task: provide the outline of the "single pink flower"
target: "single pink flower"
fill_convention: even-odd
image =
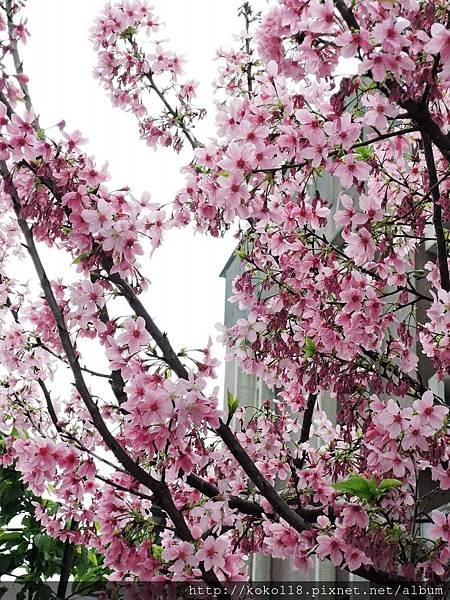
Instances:
[[[354,154],[347,154],[338,162],[334,172],[335,176],[339,177],[341,183],[344,188],[349,188],[355,183],[367,180],[369,176],[371,168],[365,161],[357,160]]]
[[[168,561],[174,561],[173,565],[169,569],[178,575],[182,573],[186,566],[191,567],[197,566],[198,560],[194,554],[195,552],[195,548],[193,544],[186,541],[181,541],[163,550],[162,555],[163,558]]]
[[[345,561],[350,571],[355,571],[364,564],[367,565],[372,564],[372,561],[360,550],[352,546],[346,546],[344,551],[345,557]]]
[[[376,24],[373,30],[373,34],[376,40],[383,46],[384,50],[395,53],[400,50],[403,46],[408,45],[408,39],[401,33],[410,25],[410,21],[402,18],[397,18],[395,22],[391,17]]]
[[[343,509],[342,514],[343,518],[342,523],[344,527],[350,527],[357,526],[364,530],[369,524],[369,519],[367,514],[361,505],[353,504],[349,504]]]
[[[431,539],[441,539],[445,542],[450,543],[450,515],[446,515],[440,511],[434,511],[432,515],[433,524],[428,528],[428,533]]]
[[[331,537],[326,535],[319,535],[317,538],[318,546],[316,552],[317,556],[322,560],[328,557],[335,566],[339,566],[342,562],[343,557],[342,554],[342,540],[335,537]]]
[[[354,260],[355,264],[359,266],[369,261],[373,260],[376,248],[374,241],[368,229],[362,228],[356,233],[352,233],[343,236],[347,244],[346,249],[348,256]]]
[[[433,434],[433,430],[429,426],[421,424],[421,420],[418,416],[414,416],[411,420],[409,428],[406,431],[402,441],[402,446],[405,450],[418,449],[426,451],[428,447],[427,437]]]
[[[432,391],[426,391],[420,400],[416,400],[413,404],[413,408],[417,412],[421,425],[428,425],[435,431],[442,428],[444,419],[448,413],[448,408],[443,406],[439,406],[434,403],[434,397]]]
[[[434,23],[431,28],[431,40],[424,45],[424,51],[434,54],[440,53],[443,66],[443,70],[441,76],[444,79],[450,76],[450,30],[440,23]]]
[[[395,439],[403,431],[409,427],[413,412],[411,408],[401,409],[397,403],[391,399],[390,399],[387,404],[386,408],[377,416],[377,422],[381,424],[386,430],[391,439]]]
[[[150,336],[145,327],[145,321],[141,316],[136,319],[128,318],[124,321],[123,326],[124,331],[118,336],[117,341],[119,345],[128,345],[128,347],[130,354],[137,352],[143,345],[147,345],[150,340]]]
[[[207,571],[211,569],[223,569],[225,566],[225,555],[229,549],[227,541],[222,538],[215,538],[209,535],[204,542],[201,548],[196,554],[196,558],[204,563],[204,567]]]

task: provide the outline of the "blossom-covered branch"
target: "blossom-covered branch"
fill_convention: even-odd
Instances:
[[[449,24],[444,5],[415,1],[347,4],[338,0],[278,1],[263,17],[250,44],[250,14],[245,6],[242,48],[220,51],[216,129],[205,146],[198,143],[192,128],[205,111],[193,107],[194,83],[181,79],[180,58],[159,41],[160,24],[153,11],[140,0],[108,4],[91,31],[98,58],[97,75],[115,103],[136,115],[142,137],[152,146],[180,149],[185,138],[193,149],[184,187],[169,206],[152,202],[147,193],[136,199],[128,188],[110,190],[107,172],[82,150],[83,134],[62,128],[54,135],[36,120],[18,51],[28,35],[16,2],[10,1],[1,23],[0,166],[3,182],[0,194],[0,351],[2,358],[0,401],[3,411],[1,464],[14,466],[35,494],[51,493],[59,501],[53,513],[39,505],[35,513],[52,536],[101,551],[115,578],[224,581],[246,578],[250,552],[291,560],[294,568],[307,570],[314,556],[376,581],[445,581],[450,573],[449,518],[441,508],[450,491],[448,397],[431,382],[447,378],[450,368],[450,301],[448,285],[448,235],[450,174],[448,159]],[[238,231],[241,272],[234,281],[232,298],[247,315],[221,332],[229,356],[243,371],[262,379],[271,391],[258,407],[245,408],[232,396],[225,416],[213,385],[217,363],[209,344],[197,352],[174,349],[146,304],[148,258],[163,243],[166,229],[189,226],[217,237],[232,228]],[[72,263],[58,278],[49,279],[40,246]],[[30,254],[42,291],[26,285],[13,266]],[[349,57],[358,66],[344,77],[336,72]],[[323,408],[328,403],[337,406],[335,426]]]

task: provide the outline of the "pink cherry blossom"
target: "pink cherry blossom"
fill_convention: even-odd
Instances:
[[[358,505],[350,504],[345,507],[342,512],[343,517],[342,524],[346,527],[357,526],[364,530],[369,524],[369,519],[366,513],[362,507]]]
[[[376,247],[373,239],[368,229],[363,227],[356,233],[351,233],[343,236],[347,243],[346,248],[348,256],[354,260],[355,264],[360,265],[368,261],[371,261],[374,257]]]
[[[145,323],[143,317],[139,317],[136,319],[129,318],[124,321],[123,326],[124,331],[117,338],[118,344],[127,345],[130,353],[134,353],[140,350],[142,346],[148,344],[150,340],[150,336],[145,327]]]
[[[435,54],[440,53],[443,66],[442,79],[448,78],[450,71],[450,32],[442,23],[434,23],[431,28],[431,40],[424,45],[424,51]]]
[[[164,549],[161,556],[166,560],[170,561],[174,561],[170,568],[174,573],[176,575],[180,575],[186,567],[193,567],[197,566],[198,562],[197,558],[194,556],[195,548],[193,544],[185,541],[174,544],[169,547]]]
[[[206,570],[212,569],[217,570],[225,568],[225,553],[228,546],[227,541],[223,538],[215,538],[211,536],[208,536],[202,545],[200,550],[196,554],[196,559],[203,561]]]
[[[372,561],[365,555],[363,551],[353,547],[349,548],[347,547],[345,551],[345,560],[347,564],[351,571],[355,571],[361,567],[361,565],[370,565]]]
[[[405,434],[402,440],[402,447],[406,450],[419,448],[422,450],[426,450],[428,446],[426,438],[433,434],[433,430],[427,426],[423,426],[420,418],[416,415],[411,419],[409,427],[405,430]]]
[[[343,187],[347,188],[351,187],[355,183],[367,179],[370,169],[368,165],[362,161],[356,160],[354,155],[348,154],[338,163],[333,173],[340,179]]]
[[[325,535],[319,535],[317,538],[318,546],[316,552],[317,556],[323,560],[325,558],[329,558],[335,566],[339,566],[342,562],[343,558],[342,549],[342,540],[338,539],[337,537],[333,537]]]
[[[431,391],[426,391],[423,395],[421,399],[414,402],[413,406],[418,415],[421,425],[427,425],[434,430],[436,430],[442,427],[444,419],[448,413],[448,408],[444,406],[435,406],[433,394]]]
[[[377,41],[382,44],[383,48],[388,51],[395,52],[399,50],[408,43],[406,39],[401,33],[411,24],[407,19],[401,18],[394,22],[393,18],[387,18],[376,25],[373,29],[374,36]]]
[[[377,420],[386,430],[390,438],[394,439],[405,429],[409,426],[413,413],[411,408],[401,409],[393,400],[389,400],[385,409],[377,416]]]
[[[395,117],[397,113],[397,109],[385,98],[380,94],[376,93],[366,96],[364,99],[364,104],[368,109],[363,118],[364,124],[375,128],[380,131],[382,131],[387,127],[388,123],[387,117]]]
[[[450,543],[450,516],[446,516],[443,512],[439,511],[433,511],[432,516],[433,523],[428,530],[428,534],[434,539],[441,539],[445,542]]]

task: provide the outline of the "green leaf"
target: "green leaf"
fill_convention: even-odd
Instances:
[[[367,146],[363,146],[356,149],[356,154],[359,160],[366,161],[371,158],[374,154],[374,151],[373,146],[369,145]]]
[[[20,531],[14,531],[12,532],[5,532],[0,534],[0,546],[4,546],[8,548],[11,548],[18,545],[23,539],[23,533]]]
[[[15,426],[13,427],[10,433],[10,436],[16,438],[20,437],[19,436],[19,433]]]
[[[11,563],[11,556],[9,555],[0,555],[0,575],[2,575],[8,573]]]
[[[380,483],[377,489],[378,496],[387,493],[391,490],[400,487],[402,484],[402,482],[396,479],[385,479],[380,482]]]
[[[120,37],[123,39],[130,39],[136,34],[137,30],[135,27],[131,26],[130,26],[121,32]]]
[[[316,351],[316,347],[315,343],[310,337],[306,336],[305,338],[304,355],[305,358],[310,358],[314,355]]]
[[[375,481],[371,478],[370,480],[358,475],[352,475],[347,479],[331,485],[337,491],[343,492],[367,501],[373,501],[376,497],[377,490]]]
[[[88,558],[90,563],[94,566],[98,566],[98,561],[96,553],[92,550],[88,550]]]
[[[396,479],[385,479],[380,482],[379,486],[376,485],[376,481],[373,479],[367,479],[359,475],[352,475],[347,479],[331,485],[335,490],[355,496],[361,499],[373,503],[391,490],[401,486],[402,482]]]
[[[231,419],[235,413],[239,405],[239,399],[235,397],[229,389],[227,389],[227,403],[229,414],[229,419]]]
[[[90,256],[90,253],[88,252],[84,252],[86,253],[82,253],[72,261],[72,265],[80,264],[81,262]]]

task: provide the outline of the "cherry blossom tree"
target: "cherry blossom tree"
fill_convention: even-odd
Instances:
[[[63,541],[56,537],[51,536],[36,518],[35,509],[37,504],[42,504],[50,515],[58,509],[58,505],[47,498],[38,498],[29,490],[21,480],[21,473],[11,466],[0,469],[0,504],[1,508],[0,523],[0,576],[15,574],[14,589],[17,598],[49,599],[55,597],[63,598],[67,590],[69,577],[74,580],[71,583],[71,592],[85,594],[103,590],[106,584],[105,579],[109,571],[103,567],[101,556],[93,550],[82,546],[75,546],[68,540]],[[2,583],[3,596],[8,586]],[[56,575],[59,579],[53,583],[51,581]]]
[[[258,23],[247,2],[240,10],[245,24],[241,50],[219,51],[216,128],[207,142],[199,139],[194,127],[205,111],[196,105],[196,83],[184,75],[182,61],[166,44],[157,15],[141,0],[108,3],[91,31],[98,57],[96,74],[114,104],[136,116],[140,135],[152,148],[192,148],[192,161],[185,167],[186,184],[171,204],[153,203],[147,194],[135,199],[129,189],[110,190],[107,172],[82,151],[83,135],[61,126],[58,135],[42,128],[31,100],[18,49],[29,38],[20,2],[4,0],[1,22],[0,157],[1,191],[1,325],[3,466],[13,465],[34,495],[51,494],[58,508],[50,513],[37,505],[36,516],[51,535],[101,552],[115,579],[222,582],[247,578],[247,556],[255,552],[292,560],[294,567],[305,572],[315,556],[374,581],[447,581],[450,571],[450,524],[442,506],[450,500],[449,409],[430,379],[444,380],[450,369],[450,288],[448,250],[450,136],[449,132],[450,16],[445,0],[357,0],[277,0]],[[166,229],[189,226],[215,237],[234,227],[243,271],[235,281],[233,299],[249,316],[222,333],[230,357],[267,384],[274,394],[248,420],[238,398],[228,395],[228,406],[222,411],[214,381],[217,364],[209,345],[197,353],[174,349],[144,304],[149,275],[140,267],[163,241]],[[62,278],[50,281],[43,256],[44,245],[73,262]],[[30,256],[40,286],[38,291],[18,276],[17,263]],[[340,184],[338,205],[319,191],[324,177]],[[327,396],[338,405],[337,425],[333,426],[321,406]],[[62,371],[66,387],[56,384]]]

